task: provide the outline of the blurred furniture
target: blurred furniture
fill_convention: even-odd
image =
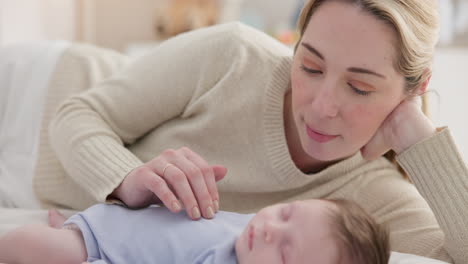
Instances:
[[[130,45],[143,46],[150,43],[158,41],[154,28],[155,22],[155,15],[158,11],[158,8],[164,7],[168,0],[121,0],[117,1],[113,0],[78,0],[78,15],[80,18],[78,33],[78,39],[93,44],[122,51],[128,50]],[[235,20],[239,17],[240,5],[244,0],[219,0],[221,5],[220,10],[219,22]]]

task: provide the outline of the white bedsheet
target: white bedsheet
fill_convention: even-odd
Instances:
[[[409,254],[405,254],[397,252],[392,252],[391,258],[390,259],[389,264],[446,264],[448,263],[437,260],[422,257]]]
[[[47,85],[50,76],[60,55],[68,44],[67,42],[48,42],[17,44],[0,47],[0,205],[8,207],[38,208],[38,204],[33,194],[31,182],[36,155],[42,109],[46,93]]]

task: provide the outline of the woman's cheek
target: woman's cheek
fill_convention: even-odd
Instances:
[[[303,90],[303,84],[304,82],[303,77],[302,79],[300,75],[297,71],[292,72],[291,77],[291,82],[293,90]]]
[[[369,140],[373,136],[380,126],[380,124],[384,121],[386,116],[377,108],[370,107],[366,105],[357,105],[348,111],[343,111],[347,116],[344,120],[348,120],[347,124],[344,126],[350,128],[350,132],[360,139],[365,141]]]
[[[291,76],[292,94],[293,106],[298,107],[301,105],[305,104],[305,102],[310,95],[308,91],[307,86],[306,87],[307,80],[298,74],[296,72],[295,76]]]

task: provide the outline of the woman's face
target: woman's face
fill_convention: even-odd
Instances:
[[[396,34],[390,26],[350,4],[339,1],[326,1],[312,16],[294,57],[291,75],[292,95],[292,110],[302,147],[307,154],[316,160],[329,161],[343,158],[354,154],[368,142],[388,115],[405,97],[403,76],[395,70],[394,65],[396,58]]]

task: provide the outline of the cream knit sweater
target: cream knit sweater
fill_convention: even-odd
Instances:
[[[155,157],[166,149],[187,146],[207,160],[211,164],[222,164],[228,168],[228,175],[218,184],[221,197],[221,208],[228,211],[251,212],[273,203],[312,198],[344,198],[356,201],[391,231],[392,250],[432,257],[459,264],[468,264],[468,173],[447,128],[412,147],[398,157],[398,161],[410,175],[414,185],[404,180],[394,166],[383,158],[367,163],[359,153],[316,174],[304,175],[294,164],[289,154],[283,127],[283,107],[284,95],[288,88],[292,51],[262,33],[238,23],[231,23],[181,35],[158,46],[150,54],[131,62],[123,55],[87,46],[74,45],[63,54],[50,84],[42,131],[39,157],[34,183],[36,192],[45,204],[80,209],[104,200],[132,169]],[[54,114],[55,109],[67,96],[82,92],[66,100]]]

